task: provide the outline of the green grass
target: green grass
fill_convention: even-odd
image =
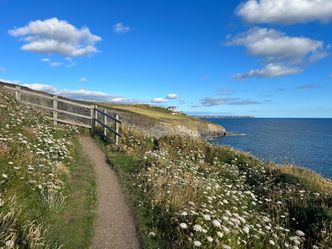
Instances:
[[[142,165],[140,161],[122,152],[118,152],[111,149],[99,139],[96,140],[100,146],[105,153],[109,164],[116,172],[119,179],[125,192],[129,198],[130,203],[136,213],[136,217],[138,224],[138,230],[143,248],[156,249],[164,249],[168,248],[169,242],[164,234],[156,232],[159,218],[158,213],[155,212],[151,207],[148,200],[144,196],[146,195],[140,190],[142,189],[136,187],[133,183],[132,175],[139,172]],[[151,236],[150,232],[154,232],[157,234],[155,236]]]
[[[179,114],[173,115],[172,112],[164,108],[154,106],[146,105],[134,105],[118,104],[104,103],[100,103],[100,104],[111,108],[129,112],[142,115],[145,116],[156,119],[179,120],[186,119],[195,119],[193,118],[183,114]]]
[[[46,113],[17,102],[13,97],[9,95],[0,86],[0,248],[22,248],[45,249],[72,248],[89,248],[93,234],[95,202],[95,182],[91,166],[83,156],[78,146],[77,137],[79,133],[75,127],[62,125],[54,126],[52,122],[45,118]]]
[[[136,210],[144,248],[193,248],[194,241],[203,243],[201,248],[211,249],[222,248],[227,245],[237,249],[252,248],[258,249],[273,248],[285,248],[290,245],[294,249],[296,244],[300,244],[297,248],[306,249],[315,245],[322,249],[332,247],[332,210],[331,181],[309,170],[286,165],[282,166],[271,163],[264,163],[249,154],[240,152],[229,147],[213,146],[202,140],[178,136],[167,136],[153,139],[134,129],[124,129],[119,148],[115,151],[107,148],[108,159],[118,175]],[[217,228],[211,222],[212,218],[218,220],[224,227]],[[194,229],[197,224],[207,230],[203,233]],[[230,218],[235,221],[241,218],[238,224],[228,222]],[[202,218],[208,214],[211,219]],[[208,235],[213,243],[207,241]],[[188,226],[182,230],[181,225]],[[221,236],[216,232],[222,232]]]
[[[90,248],[94,233],[95,212],[96,194],[96,186],[94,173],[91,165],[86,156],[82,154],[81,148],[77,148],[77,152],[74,159],[74,163],[71,168],[72,173],[68,182],[68,186],[67,190],[68,194],[67,202],[64,209],[59,213],[54,215],[50,221],[51,225],[48,234],[49,240],[58,242],[56,244],[62,244],[64,248],[72,249],[81,248],[81,249]]]

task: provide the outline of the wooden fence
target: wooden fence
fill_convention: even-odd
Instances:
[[[119,145],[119,137],[121,137],[119,130],[119,125],[121,122],[118,115],[112,116],[105,108],[101,108],[96,105],[89,105],[80,103],[59,97],[59,96],[23,89],[19,86],[14,86],[4,85],[4,88],[14,91],[16,99],[23,103],[38,107],[52,112],[51,118],[55,124],[62,123],[72,125],[79,126],[91,129],[91,133],[97,133],[105,138],[105,139],[115,143],[117,145]],[[47,106],[37,103],[32,103],[32,101],[26,100],[22,98],[23,94],[40,98],[52,102],[51,107]],[[87,114],[78,113],[70,110],[64,110],[59,108],[60,103],[68,104],[74,107],[83,109]],[[72,117],[89,121],[87,122],[81,122],[74,120],[70,120],[67,118],[59,118],[59,114],[65,114]],[[114,140],[110,139],[109,132],[115,136]],[[97,126],[101,126],[102,131],[101,133]],[[112,122],[114,124],[114,128],[111,127]],[[101,116],[101,120],[97,119]]]

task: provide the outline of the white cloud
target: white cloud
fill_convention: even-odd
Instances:
[[[167,93],[166,99],[177,99],[178,97],[179,96],[175,93],[169,93],[168,95]]]
[[[323,42],[303,37],[291,37],[274,29],[271,29],[254,27],[247,31],[234,36],[229,36],[228,39],[227,45],[237,46],[243,46],[246,48],[249,55],[260,58],[262,63],[266,64],[265,68],[256,70],[252,70],[242,75],[245,77],[255,76],[264,77],[270,77],[279,76],[298,73],[302,72],[302,66],[317,60],[323,58],[327,55]],[[242,78],[240,73],[237,78]]]
[[[332,20],[332,0],[249,0],[239,5],[237,9],[236,14],[247,22],[252,23],[278,23],[285,24],[306,23],[312,21],[328,22]]]
[[[243,79],[251,77],[276,77],[288,75],[293,74],[297,74],[302,72],[302,69],[298,68],[291,68],[281,65],[275,64],[269,63],[271,64],[267,64],[264,68],[252,70],[246,73],[241,73],[234,76],[235,79]]]
[[[23,84],[23,86],[25,86],[35,90],[42,91],[57,95],[74,99],[93,101],[109,102],[124,103],[141,103],[144,101],[137,99],[133,99],[122,97],[114,96],[110,94],[104,92],[98,91],[92,91],[84,89],[79,89],[75,90],[71,89],[59,89],[54,86],[45,84],[39,84],[35,83],[33,84]],[[15,82],[18,83],[20,82]]]
[[[248,99],[242,98],[219,98],[207,97],[203,99],[200,102],[202,106],[210,106],[227,105],[245,105],[260,104],[260,102]]]
[[[168,101],[164,98],[154,98],[150,101],[153,103],[165,103]]]
[[[120,34],[124,34],[129,32],[132,29],[128,26],[125,26],[123,23],[120,22],[116,23],[113,27],[113,32]]]
[[[14,80],[12,80],[0,79],[0,82],[12,84],[20,84],[20,81]]]
[[[15,37],[21,37],[25,44],[20,48],[23,50],[31,51],[39,53],[52,54],[58,54],[64,56],[71,57],[86,56],[98,52],[97,48],[95,47],[95,43],[101,40],[101,37],[92,34],[86,26],[79,29],[66,21],[55,18],[51,18],[51,19],[31,21],[28,25],[10,30],[9,29],[9,34]]]
[[[54,86],[45,84],[32,83],[34,84],[24,84],[22,85],[30,88],[34,90],[41,91],[43,91],[51,93],[55,93],[57,90]]]
[[[57,62],[53,61],[49,58],[42,58],[41,61],[46,63],[51,67],[57,67],[62,65],[62,64],[61,62]]]
[[[83,77],[79,79],[79,82],[87,82],[88,79],[85,77]]]
[[[279,61],[286,60],[291,62],[296,63],[300,62],[307,57],[312,58],[318,53],[322,52],[324,48],[324,45],[322,41],[318,41],[307,38],[301,37],[290,37],[285,34],[274,29],[271,29],[254,27],[247,31],[233,37],[230,35],[228,45],[238,45],[245,46],[249,54],[255,56],[262,57],[268,61]]]

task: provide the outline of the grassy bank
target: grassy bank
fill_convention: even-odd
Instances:
[[[40,112],[36,108],[28,107],[16,102],[14,98],[8,95],[0,87],[0,248],[61,248],[63,244],[67,248],[89,248],[94,217],[93,213],[94,207],[94,180],[90,165],[82,157],[78,147],[77,138],[79,132],[76,128],[67,126],[55,126]],[[78,196],[84,191],[87,196]]]
[[[170,134],[177,135],[190,135],[196,137],[207,136],[211,135],[224,134],[224,128],[216,124],[201,120],[192,116],[187,115],[183,113],[171,111],[161,107],[152,106],[144,104],[138,104],[134,105],[126,104],[100,103],[98,104],[107,108],[113,113],[117,113],[126,123],[154,136],[159,137]]]
[[[191,248],[195,247],[210,248],[326,248],[332,247],[332,182],[311,171],[290,166],[281,167],[273,164],[264,163],[248,154],[242,153],[231,148],[214,146],[200,140],[177,136],[167,136],[157,139],[144,135],[133,129],[124,129],[120,152],[109,152],[109,159],[117,171],[137,210],[142,237],[146,248]]]

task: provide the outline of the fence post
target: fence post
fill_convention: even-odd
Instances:
[[[105,138],[107,135],[107,127],[106,129],[107,122],[107,118],[106,113],[107,115],[107,111],[105,108],[103,112],[104,113],[103,118],[103,122],[105,126],[103,128]]]
[[[94,127],[97,127],[98,123],[96,121],[98,118],[98,114],[97,110],[98,106],[96,105],[94,106],[95,110],[94,124]]]
[[[21,91],[20,93],[21,87],[20,86],[16,86],[15,95],[15,96],[18,101],[20,101],[21,93]]]
[[[115,143],[118,147],[119,143],[119,137],[116,133],[115,135]],[[115,129],[118,134],[119,132],[119,124],[116,120],[115,122]],[[117,121],[119,119],[119,115],[116,114],[115,117]]]
[[[94,105],[91,105],[90,110],[91,124],[91,135],[93,133],[94,123],[94,113],[95,109],[94,111]]]
[[[53,122],[56,126],[58,122],[57,123],[58,115],[58,111],[57,113],[58,105],[58,97],[54,95],[53,98]]]

